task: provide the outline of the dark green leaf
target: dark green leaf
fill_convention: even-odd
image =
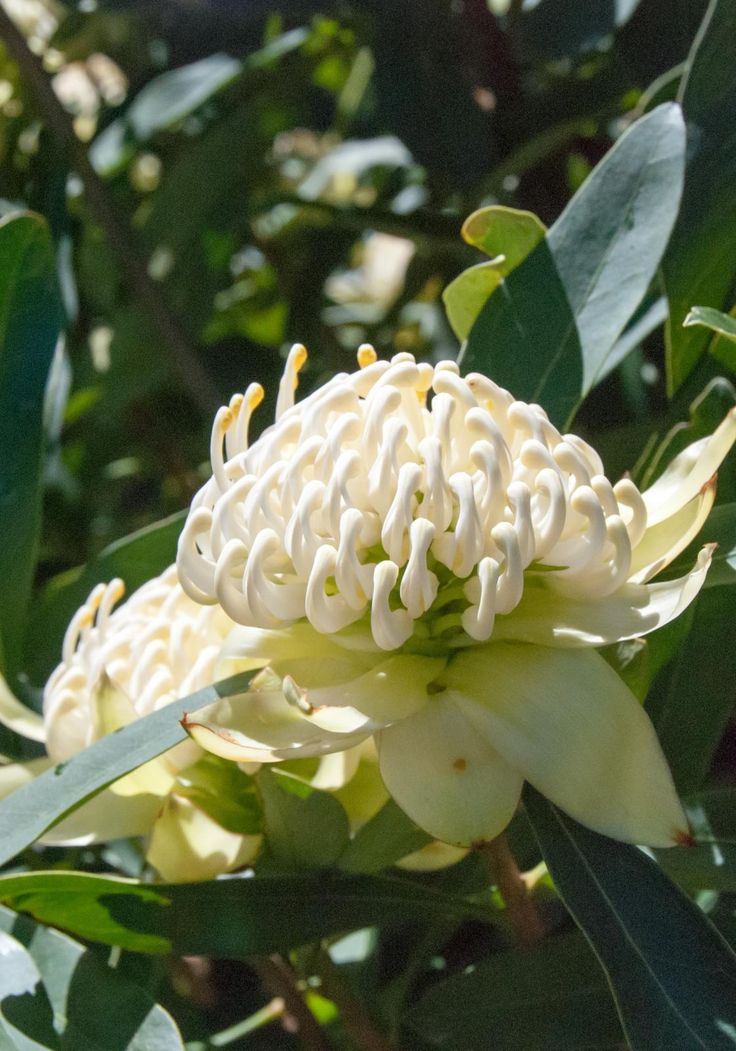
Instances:
[[[532,951],[503,953],[492,956],[432,987],[410,1011],[405,1021],[431,1046],[448,1051],[486,1051],[490,1046],[496,1051],[543,1051],[620,1045],[622,1037],[617,1015],[605,977],[584,938],[578,932],[547,940]]]
[[[683,328],[683,323],[693,304],[723,308],[736,278],[736,242],[732,234],[736,221],[736,197],[733,192],[736,175],[736,138],[729,134],[736,105],[736,79],[733,75],[733,35],[736,16],[736,0],[712,0],[688,60],[689,68],[680,94],[687,124],[687,171],[680,214],[663,263],[665,284],[670,306],[670,317],[667,332],[668,389],[673,394],[688,376],[710,340],[709,332],[697,327]]]
[[[618,367],[631,352],[637,347],[656,329],[665,322],[668,316],[667,302],[664,296],[646,297],[607,355],[596,378],[596,384],[600,382],[611,372]]]
[[[664,875],[657,865],[636,847],[619,843],[581,827],[528,786],[525,792],[526,808],[558,891],[592,946],[608,975],[631,1051],[649,1051],[656,1047],[677,1051],[733,1049],[736,1042],[736,957],[699,909]]]
[[[26,213],[11,215],[0,221],[0,450],[0,517],[3,541],[0,550],[0,641],[0,670],[12,673],[17,671],[26,611],[32,584],[41,517],[41,488],[43,441],[43,409],[46,384],[61,324],[62,310],[56,282],[54,254],[48,229],[42,217]]]
[[[263,767],[256,778],[263,802],[264,830],[269,849],[279,864],[289,868],[317,868],[331,866],[344,850],[349,840],[349,820],[346,812],[334,795],[311,789],[285,774]]]
[[[183,1051],[183,1045],[177,1025],[169,1014],[139,987],[126,979],[104,964],[93,953],[86,951],[80,958],[71,976],[66,1003],[67,1024],[62,1037],[61,1051],[78,1051],[81,1047],[87,1051]]]
[[[489,922],[488,912],[463,900],[404,880],[367,876],[347,877],[323,873],[260,877],[230,877],[202,883],[150,885],[80,873],[46,872],[0,877],[0,899],[15,910],[28,913],[40,921],[61,927],[78,936],[140,952],[194,954],[241,959],[257,953],[279,952],[345,930],[411,921],[430,922],[447,917],[466,918]]]
[[[0,931],[0,1046],[7,1051],[58,1051],[61,1045],[52,1023],[52,1011],[47,994],[43,987],[39,970],[31,956],[20,942],[4,931]]]
[[[647,705],[680,793],[688,794],[701,788],[734,708],[736,693],[736,647],[723,645],[723,626],[734,622],[736,615],[736,593],[732,587],[716,587],[703,592],[696,601],[690,631],[679,647],[675,659],[655,685],[648,700]]]
[[[508,277],[486,303],[472,327],[459,359],[463,372],[480,371],[511,391],[519,399],[542,404],[553,422],[562,425],[579,401],[582,381],[582,352],[572,311],[546,239]]]
[[[525,3],[519,25],[522,52],[527,59],[545,60],[571,58],[580,53],[594,50],[608,37],[629,20],[641,0],[589,0],[584,4],[571,4],[565,0],[541,0],[537,3]]]
[[[17,790],[0,803],[0,865],[4,865],[18,853],[33,842],[67,813],[117,779],[185,739],[186,734],[179,722],[185,713],[191,713],[224,697],[244,691],[253,675],[249,671],[222,681],[175,702],[103,738],[68,760],[53,767]]]
[[[630,127],[592,173],[547,234],[547,240],[576,321],[583,357],[583,396],[591,389],[604,370],[607,356],[643,298],[654,276],[676,219],[683,184],[685,133],[681,110],[674,104],[663,104]]]
[[[90,951],[60,932],[35,924],[25,917],[20,917],[5,907],[0,907],[0,929],[11,934],[25,946],[30,961],[36,968],[53,1010],[54,1028],[48,1026],[48,1039],[40,1046],[69,1051],[183,1051],[182,1039],[171,1016],[152,999],[150,995],[119,972],[106,965]],[[27,1036],[32,1035],[29,1025],[20,1026],[18,1011],[13,1003],[15,1024]],[[0,974],[5,975],[7,961],[5,957]]]
[[[562,426],[572,415],[578,402],[609,369],[609,359],[621,334],[644,297],[655,274],[676,216],[682,186],[685,138],[681,112],[676,105],[665,104],[633,124],[591,174],[538,247],[503,282],[486,303],[471,330],[460,358],[464,369],[484,371],[523,400],[541,402],[554,422]]]
[[[338,864],[341,869],[348,872],[374,873],[388,867],[407,855],[422,848],[431,842],[431,837],[421,829],[390,799],[377,813],[360,828],[339,858]]]

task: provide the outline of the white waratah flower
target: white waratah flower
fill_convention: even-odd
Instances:
[[[115,610],[124,590],[121,580],[98,585],[72,619],[63,642],[62,661],[50,677],[44,691],[43,720],[35,738],[45,741],[48,758],[0,768],[0,794],[4,795],[54,763],[63,761],[108,733],[246,666],[241,660],[237,667],[228,662],[222,646],[234,625],[219,606],[204,608],[194,603],[181,591],[173,565],[159,577],[145,584]],[[247,864],[255,857],[261,845],[261,835],[245,835],[224,828],[193,801],[187,787],[207,780],[207,770],[195,765],[204,753],[191,741],[186,741],[123,778],[69,816],[41,840],[48,844],[80,844],[138,835],[148,835],[147,858],[165,880],[206,878]]]
[[[637,700],[594,647],[640,636],[672,620],[691,602],[703,584],[712,554],[706,546],[689,574],[677,580],[649,583],[696,535],[714,502],[714,473],[736,438],[736,415],[732,412],[713,435],[688,447],[644,494],[628,478],[611,485],[596,452],[577,435],[561,435],[540,407],[518,401],[482,374],[461,375],[453,361],[431,366],[402,353],[385,363],[366,345],[358,352],[359,372],[337,375],[296,406],[293,397],[307,352],[298,344],[289,355],[277,400],[276,421],[249,447],[247,426],[263,392],[255,383],[216,414],[211,443],[212,476],[195,498],[180,539],[177,566],[182,587],[195,602],[219,606],[242,628],[229,641],[240,656],[269,662],[254,691],[218,704],[202,718],[184,720],[193,739],[217,755],[240,761],[271,761],[341,751],[374,734],[385,785],[404,811],[435,838],[460,846],[491,839],[503,830],[517,806],[525,778],[578,821],[621,840],[667,846],[686,837],[687,824],[652,726]]]

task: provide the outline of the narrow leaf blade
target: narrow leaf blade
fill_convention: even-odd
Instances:
[[[245,690],[253,673],[247,672],[216,683],[169,705],[101,739],[65,762],[58,764],[18,789],[0,803],[0,866],[5,864],[78,805],[121,777],[187,738],[180,724],[183,715]]]
[[[561,897],[590,942],[606,972],[615,997],[630,1047],[635,1051],[651,1051],[655,1046],[673,1051],[692,1051],[697,1048],[733,1050],[736,1035],[736,957],[699,909],[673,884],[653,861],[635,847],[614,841],[581,827],[527,785],[525,805],[540,846]]]
[[[348,877],[320,872],[278,876],[229,877],[207,882],[179,884],[150,884],[74,872],[38,872],[0,877],[0,900],[15,910],[28,913],[41,922],[56,925],[80,937],[144,953],[200,954],[241,960],[256,953],[280,952],[338,932],[386,924],[435,922],[447,918],[470,918],[489,923],[489,912],[462,899],[409,881],[375,876]]]
[[[53,247],[46,223],[39,215],[24,213],[9,216],[0,222],[0,450],[0,506],[2,510],[3,543],[0,549],[0,640],[0,664],[10,676],[18,667],[26,610],[31,590],[40,527],[44,393],[61,325],[62,311],[57,285]]]

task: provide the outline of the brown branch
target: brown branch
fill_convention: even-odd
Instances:
[[[85,146],[76,135],[71,119],[58,98],[40,60],[29,48],[25,38],[0,4],[0,33],[10,57],[15,61],[24,80],[33,95],[47,127],[67,153],[71,166],[81,178],[91,213],[103,229],[110,245],[118,257],[131,290],[158,334],[174,368],[197,406],[208,416],[219,406],[220,400],[209,376],[199,360],[184,331],[164,300],[134,242],[132,232],[113,202],[104,183],[92,165]]]
[[[323,950],[318,953],[317,971],[321,979],[321,992],[339,1007],[341,1021],[345,1029],[357,1046],[365,1051],[395,1051],[395,1046],[387,1041],[376,1027],[372,1019],[333,962],[327,951]]]
[[[527,948],[534,946],[543,939],[545,932],[544,925],[535,904],[528,895],[527,887],[509,846],[504,833],[493,840],[479,845],[477,849],[487,864],[492,881],[496,886],[506,907],[511,927],[518,945]]]
[[[285,1004],[285,1012],[284,1021],[300,1036],[307,1051],[331,1051],[331,1046],[307,1005],[298,986],[296,976],[288,962],[278,955],[268,957],[255,957],[248,963],[260,978],[263,984],[273,996],[281,998]]]

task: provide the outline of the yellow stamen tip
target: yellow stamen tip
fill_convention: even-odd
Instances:
[[[119,578],[114,578],[108,586],[108,589],[112,599],[111,604],[113,605],[120,601],[120,599],[125,595],[125,583]]]
[[[302,344],[294,344],[291,353],[295,372],[297,373],[302,369],[308,358],[308,353],[306,347]]]
[[[357,355],[357,361],[360,368],[362,369],[374,363],[377,359],[377,353],[372,345],[365,343],[358,348]]]
[[[265,396],[265,389],[259,384],[253,384],[249,397],[248,406],[251,411],[256,409],[262,402]]]

